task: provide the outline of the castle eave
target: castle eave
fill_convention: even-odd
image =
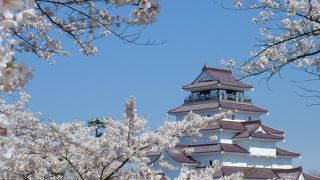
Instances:
[[[215,101],[211,102],[206,102],[190,104],[185,104],[176,108],[169,110],[168,113],[171,114],[187,113],[191,111],[195,112],[199,111],[208,110],[214,110],[220,108],[222,108],[230,110],[236,110],[249,112],[260,113],[265,113],[269,112],[267,110],[256,106],[252,104],[242,103],[235,103],[218,101]]]
[[[277,147],[276,150],[276,155],[278,156],[282,156],[295,157],[299,157],[300,155],[300,153],[298,153],[286,150],[282,148]]]

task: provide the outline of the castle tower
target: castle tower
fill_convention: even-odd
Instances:
[[[267,110],[253,104],[251,99],[245,95],[246,91],[254,88],[250,85],[239,81],[229,70],[213,68],[204,66],[199,76],[191,83],[183,86],[182,89],[191,93],[184,100],[182,105],[168,111],[170,115],[176,116],[176,120],[182,120],[185,115],[191,111],[202,116],[212,116],[222,112],[231,110],[234,113],[230,117],[220,120],[214,125],[201,130],[203,136],[199,137],[185,137],[181,138],[177,148],[184,148],[189,147],[193,149],[192,153],[186,154],[182,152],[161,152],[150,154],[151,165],[168,178],[174,178],[179,174],[179,170],[173,170],[165,169],[159,165],[159,160],[164,159],[178,169],[184,164],[191,168],[203,168],[210,165],[216,160],[220,161],[223,166],[218,172],[216,172],[213,178],[218,178],[225,175],[227,176],[240,171],[244,173],[247,179],[282,179],[287,178],[311,180],[315,179],[320,180],[320,178],[303,173],[301,167],[293,167],[291,159],[300,157],[299,153],[294,152],[278,147],[277,143],[284,141],[284,132],[261,123],[260,116],[267,113]],[[213,141],[209,138],[213,136],[218,137]]]

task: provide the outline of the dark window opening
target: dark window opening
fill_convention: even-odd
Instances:
[[[226,93],[229,94],[234,94],[235,96],[236,92],[237,91],[230,90],[226,90]]]
[[[200,95],[204,94],[205,95],[210,94],[210,90],[206,90],[198,92],[200,93]]]

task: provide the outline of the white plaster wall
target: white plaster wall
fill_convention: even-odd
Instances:
[[[238,112],[232,111],[235,118],[233,121],[248,121],[250,116],[251,118],[251,120],[259,120],[260,118],[260,114],[249,113],[243,112]],[[232,120],[231,115],[229,118],[228,116],[228,120]],[[226,109],[225,111],[227,111]],[[221,112],[223,112],[222,110]]]
[[[235,119],[233,120],[230,115],[226,120],[234,121],[248,121],[250,116],[252,120],[256,120],[260,119],[260,115],[262,114],[249,113],[243,112],[237,112],[233,111],[233,115],[235,116]],[[202,116],[209,116],[207,115],[213,116],[213,115],[228,111],[227,109],[218,110],[219,109],[215,110],[207,110],[196,112],[194,112]],[[183,120],[184,116],[188,113],[186,113],[177,115],[175,119],[179,121],[179,120]]]
[[[274,156],[276,155],[276,149],[272,148],[268,148],[256,147],[251,147],[250,146],[249,151],[252,155],[263,156],[268,156],[266,157],[271,156],[269,157]]]
[[[211,136],[215,135],[219,137],[219,133],[221,132],[217,131],[213,131],[209,130],[211,131],[202,131],[201,133],[201,137],[187,136],[180,138],[179,144],[186,144],[184,145],[191,144],[208,144],[217,143],[220,141],[211,142],[207,139]],[[195,142],[197,143],[194,143]]]
[[[232,138],[232,137],[236,135],[236,133],[235,132],[223,130],[224,131],[219,132],[218,141],[218,142],[223,143],[231,144],[233,143]]]
[[[273,162],[272,167],[273,168],[290,168],[294,167],[292,165],[292,158],[288,157],[277,157],[275,161]]]
[[[241,155],[233,154],[229,153],[225,153],[223,157],[222,158],[223,165],[230,166],[241,166],[246,167],[247,165],[247,161],[249,160],[245,159],[249,157],[248,156],[243,154]]]
[[[215,153],[202,154],[192,155],[191,157],[200,163],[201,166],[208,166],[210,162],[210,160],[218,160],[227,166],[236,166],[251,167],[256,166],[254,167],[269,168],[292,168],[292,163],[291,158],[273,157],[263,157],[251,156],[247,154],[243,154],[231,153],[224,152],[223,155],[220,151]]]
[[[210,165],[210,161],[219,160],[217,161],[222,162],[222,157],[221,153],[212,153],[208,154],[200,154],[191,156],[193,159],[199,162],[200,162],[200,166],[203,167],[208,166]]]
[[[217,130],[203,131],[201,132],[202,136],[200,137],[187,136],[180,138],[179,144],[183,144],[187,145],[188,144],[193,144],[196,140],[196,144],[206,144],[223,143],[232,144],[233,142],[231,138],[236,135],[236,133],[232,131],[225,131],[227,130],[220,131],[219,129]],[[217,140],[212,142],[207,139],[211,136],[213,136],[213,135],[217,136]]]
[[[235,141],[238,145],[248,150],[252,155],[267,156],[274,156],[276,155],[276,151],[275,146],[276,142],[270,141],[260,141],[253,139],[241,139],[243,140],[239,140]]]

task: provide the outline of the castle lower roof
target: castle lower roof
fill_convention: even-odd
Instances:
[[[256,106],[252,104],[240,103],[227,102],[219,101],[214,101],[212,102],[205,102],[193,104],[185,104],[176,108],[169,110],[168,113],[170,114],[187,113],[191,111],[195,112],[205,110],[213,110],[221,108],[223,108],[231,110],[235,110],[253,112],[261,113],[265,113],[269,112],[267,110]]]
[[[188,154],[189,155],[193,154],[206,153],[222,152],[239,153],[249,153],[248,151],[235,144],[217,143],[213,144],[208,144],[190,145],[177,145],[177,148],[192,148],[193,150],[193,152]]]
[[[301,167],[286,169],[267,168],[247,167],[227,166],[223,166],[222,168],[218,170],[214,173],[213,178],[219,178],[223,176],[229,176],[235,173],[242,172],[246,180],[247,179],[282,179],[285,177],[292,177],[292,179],[298,179],[302,174],[305,180],[320,180],[320,177],[317,177],[309,175],[303,172]]]
[[[246,131],[246,129],[244,125],[240,122],[232,121],[228,121],[220,120],[216,122],[211,125],[206,127],[207,128],[202,129],[203,131],[206,130],[211,130],[222,129],[236,131],[241,132]]]
[[[197,164],[197,161],[193,160],[192,158],[185,155],[181,152],[175,152],[167,151],[168,155],[175,161],[180,163],[191,164]]]
[[[236,139],[249,138],[251,137],[252,138],[270,139],[279,140],[283,140],[284,138],[283,136],[279,136],[271,134],[263,133],[257,132],[259,133],[253,132],[244,132],[242,133],[241,133],[233,137],[232,139]]]
[[[300,153],[296,153],[291,151],[286,150],[282,148],[277,147],[276,150],[276,155],[279,156],[286,156],[295,157],[299,157],[300,155]]]
[[[262,125],[260,120],[256,121],[246,121],[241,123],[246,129],[246,131],[242,132],[240,132],[231,139],[253,138],[269,139],[276,140],[282,140],[284,139],[283,132],[272,128],[267,126]]]
[[[282,135],[284,134],[284,132],[280,130],[278,130],[263,124],[262,123],[260,120],[248,121],[242,122],[232,121],[220,120],[215,123],[211,125],[206,127],[207,128],[202,129],[202,131],[209,130],[214,130],[218,129],[229,130],[239,132],[244,132],[248,130],[247,126],[245,125],[252,124],[250,125],[255,124],[257,129],[260,125],[262,127],[264,131],[268,132],[269,134]],[[252,127],[251,125],[250,127]]]

